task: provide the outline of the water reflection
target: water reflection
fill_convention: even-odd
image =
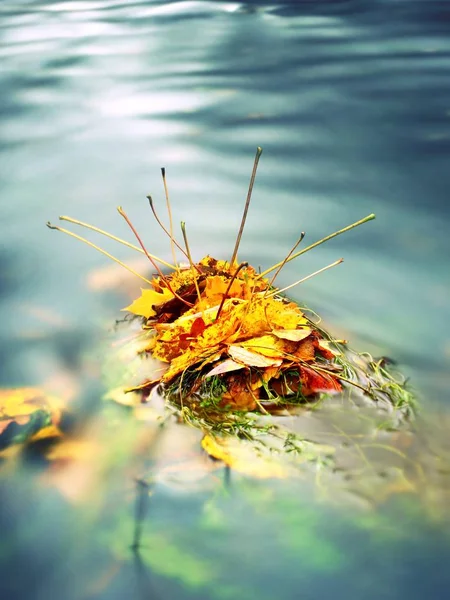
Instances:
[[[265,147],[241,252],[251,263],[265,267],[278,261],[304,229],[310,242],[373,211],[378,220],[287,267],[280,284],[287,284],[344,255],[344,265],[294,292],[324,316],[333,330],[360,349],[397,358],[427,403],[448,404],[450,342],[444,325],[449,319],[448,235],[446,229],[450,126],[449,9],[445,3],[429,0],[355,2],[147,2],[25,1],[0,5],[0,55],[2,59],[0,113],[1,237],[2,381],[4,385],[46,384],[82,408],[99,406],[102,359],[98,340],[126,302],[115,295],[93,293],[91,271],[106,265],[93,251],[46,230],[44,222],[67,213],[126,238],[128,234],[114,207],[123,204],[158,256],[171,257],[166,239],[144,224],[151,222],[145,194],[163,202],[159,168],[166,165],[176,220],[186,220],[194,253],[228,257],[233,246],[256,145]],[[4,494],[7,565],[28,564],[30,584],[15,575],[8,594],[39,597],[64,585],[68,597],[119,597],[130,587],[166,596],[224,596],[279,595],[282,580],[285,597],[297,597],[300,581],[303,596],[334,595],[429,594],[446,577],[444,541],[399,509],[402,534],[415,532],[410,546],[383,546],[373,529],[351,528],[342,517],[310,506],[304,488],[279,491],[274,486],[246,483],[218,507],[199,492],[176,502],[176,494],[152,499],[153,553],[137,562],[138,580],[129,562],[135,474],[126,451],[118,468],[114,435],[106,443],[112,491],[90,495],[91,522],[49,487],[41,487],[33,469],[12,475]],[[76,423],[89,439],[101,434],[92,424],[94,409]],[[122,423],[121,445],[133,441],[134,425]],[[128,250],[104,244],[121,259],[133,259]],[[79,592],[79,572],[94,586]],[[207,494],[222,483],[213,470]],[[387,532],[394,527],[392,517],[385,517]],[[114,563],[105,549],[117,549]],[[47,314],[60,315],[50,323]]]

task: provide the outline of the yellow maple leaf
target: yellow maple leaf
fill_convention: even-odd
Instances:
[[[128,306],[122,309],[123,311],[127,311],[140,316],[148,318],[157,314],[153,306],[160,306],[175,297],[167,288],[161,288],[162,292],[160,293],[150,289],[141,289],[141,296]]]

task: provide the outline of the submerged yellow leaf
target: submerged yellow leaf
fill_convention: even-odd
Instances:
[[[262,479],[273,478],[287,478],[291,473],[291,469],[286,465],[277,460],[269,454],[266,456],[256,452],[254,444],[247,441],[232,437],[224,438],[214,437],[208,434],[203,437],[201,443],[202,447],[208,455],[217,460],[221,460],[229,467],[243,474]]]
[[[71,439],[66,439],[49,449],[47,453],[47,460],[59,460],[64,461],[73,460],[92,461],[98,453],[99,448],[97,443],[92,441]]]
[[[6,446],[25,442],[27,440],[37,440],[60,435],[59,424],[63,407],[62,401],[55,397],[47,395],[38,388],[25,387],[0,390],[0,446]]]
[[[55,424],[50,424],[39,431],[30,438],[30,442],[35,442],[43,439],[61,437],[62,433],[58,426],[54,425]]]
[[[141,289],[141,296],[130,305],[121,310],[128,311],[134,314],[148,318],[157,314],[153,307],[164,304],[175,296],[166,288],[161,288],[162,292],[160,293],[150,289]]]

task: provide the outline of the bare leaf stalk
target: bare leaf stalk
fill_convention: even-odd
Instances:
[[[53,225],[49,222],[47,222],[47,226],[51,229],[59,231],[64,233],[82,242],[95,249],[109,258],[145,282],[151,285],[151,281],[150,281],[135,271],[130,267],[112,255],[95,244],[84,238],[64,228]]]
[[[301,242],[305,236],[305,232],[301,232],[300,236],[283,261],[276,271],[269,283],[268,289],[273,286],[273,284],[276,278],[295,250]]]
[[[89,224],[67,216],[61,216],[58,218],[62,221],[66,221],[86,228],[100,234],[105,236],[126,246],[143,254],[145,254],[143,250],[137,246],[119,238],[101,229]],[[160,258],[153,255],[149,255],[155,260],[167,267],[172,269],[176,269],[176,267]]]
[[[147,198],[154,217],[158,224],[170,239],[172,239],[177,248],[183,253],[185,257],[189,260],[188,254],[182,246],[178,243],[174,237],[171,238],[170,233],[161,221],[157,214],[154,206],[152,197],[148,194]],[[199,273],[202,273],[201,269],[194,263],[193,266]]]
[[[314,248],[327,241],[335,237],[369,221],[375,219],[375,214],[372,213],[364,218],[350,225],[327,236],[321,239],[300,251],[294,254],[285,261],[285,264]],[[263,277],[275,269],[282,265],[284,261],[281,261],[261,273],[260,276]]]
[[[193,263],[190,250],[187,237],[186,228],[185,222],[181,222],[181,228],[186,248],[186,252],[192,271],[194,271],[194,263]],[[199,303],[201,300],[201,296],[197,280],[197,278],[194,272],[194,283],[196,290]]]
[[[174,264],[177,264],[176,256],[174,239],[173,230],[173,223],[171,207],[166,178],[165,170],[164,166],[161,170],[164,188],[165,194],[168,213],[169,219],[169,234],[171,242],[171,247]]]
[[[326,266],[307,276],[279,290],[276,290],[267,295],[267,297],[271,297],[279,294],[284,292],[313,277],[325,271],[342,263],[344,259],[342,258]]]
[[[233,275],[223,296],[216,316],[216,320],[218,319],[223,308],[224,303],[227,298],[232,285],[238,274],[241,269],[248,266],[248,262],[244,262],[239,265],[237,269]]]
[[[262,147],[257,147],[253,168],[248,191],[247,197],[241,222],[240,227],[236,241],[234,250],[231,258],[230,265],[232,266],[237,259],[237,255],[240,243],[244,228],[249,207],[256,174],[257,169],[260,157],[262,153]]]
[[[122,207],[119,206],[117,209],[119,213],[125,220],[133,232],[141,247],[147,257],[158,273],[158,274],[169,290],[173,295],[185,304],[192,308],[193,304],[189,303],[175,292],[171,286],[169,281],[164,275],[159,267],[148,252],[139,235],[129,218],[126,214]]]

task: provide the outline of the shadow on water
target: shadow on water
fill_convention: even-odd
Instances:
[[[69,412],[65,426],[67,445],[39,446],[4,461],[1,467],[1,586],[4,598],[109,598],[295,598],[342,597],[386,598],[436,596],[448,586],[448,516],[442,498],[448,498],[446,428],[448,418],[450,338],[444,325],[450,320],[447,234],[450,136],[450,9],[448,3],[431,0],[302,2],[95,2],[65,2],[38,0],[0,4],[0,88],[1,269],[0,294],[2,317],[0,380],[4,386],[39,386],[63,399]],[[293,292],[322,315],[330,329],[358,349],[396,359],[421,396],[425,413],[436,414],[417,431],[415,451],[432,477],[415,500],[402,479],[382,480],[391,493],[376,503],[374,490],[333,503],[334,490],[324,498],[313,471],[294,481],[255,480],[211,462],[199,449],[200,432],[176,425],[163,437],[148,412],[145,421],[100,401],[110,382],[104,380],[107,351],[101,337],[135,292],[124,282],[117,298],[100,255],[46,229],[45,222],[67,213],[126,238],[128,234],[114,210],[124,204],[156,255],[171,257],[166,239],[151,229],[146,194],[162,207],[163,197],[158,168],[166,165],[176,221],[186,219],[195,256],[227,257],[233,247],[255,148],[260,144],[264,150],[241,252],[253,264],[267,267],[281,259],[303,229],[309,242],[375,211],[378,220],[287,266],[279,284],[286,285],[344,255],[345,265]],[[127,262],[134,260],[127,250],[105,243],[105,248]],[[136,479],[147,483],[141,485],[136,526]],[[139,552],[132,553],[133,536],[141,541]]]

